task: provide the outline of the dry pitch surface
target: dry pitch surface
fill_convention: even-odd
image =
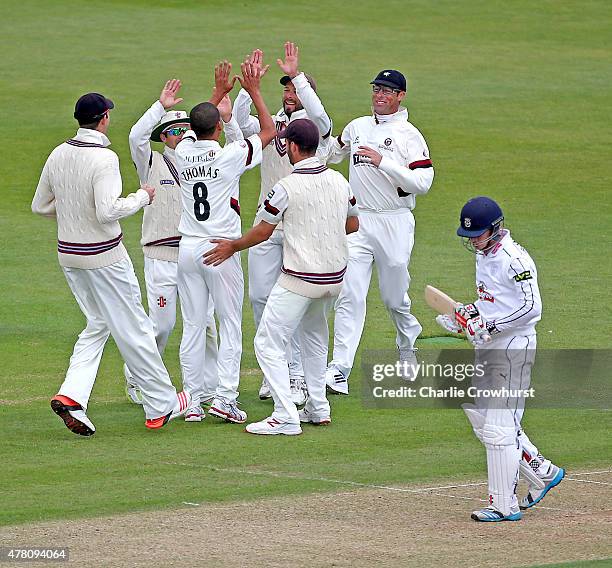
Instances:
[[[182,566],[196,564],[215,566],[284,567],[404,566],[471,567],[526,566],[612,557],[612,470],[606,471],[570,473],[560,486],[550,493],[541,506],[528,511],[521,522],[511,523],[479,524],[469,520],[469,511],[481,506],[486,484],[482,482],[432,487],[349,487],[349,491],[332,494],[314,494],[297,497],[225,504],[188,504],[184,509],[0,528],[0,540],[4,545],[35,546],[66,546],[70,548],[70,564],[81,566]]]

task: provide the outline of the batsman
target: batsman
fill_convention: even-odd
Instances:
[[[476,197],[467,202],[462,209],[457,235],[463,238],[467,248],[476,254],[476,282],[478,298],[473,304],[457,305],[454,316],[440,315],[435,320],[450,332],[464,332],[476,349],[476,363],[487,363],[485,375],[476,386],[516,389],[528,389],[536,351],[536,325],[541,318],[542,306],[535,263],[525,249],[513,240],[508,230],[503,227],[504,216],[498,204],[488,197]],[[484,522],[516,521],[522,518],[521,509],[528,509],[541,501],[550,490],[561,482],[566,472],[542,455],[523,430],[521,424],[524,408],[524,399],[503,397],[495,398],[475,398],[475,403],[463,405],[474,432],[486,449],[488,474],[489,506],[473,512],[471,519]],[[528,494],[519,501],[516,494],[519,473],[529,486]]]

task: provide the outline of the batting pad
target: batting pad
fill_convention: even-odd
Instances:
[[[490,504],[505,515],[509,515],[519,511],[516,493],[516,487],[518,482],[519,468],[519,464],[521,457],[521,451],[518,445],[514,445],[494,446],[489,444],[485,444],[487,456],[488,480],[490,500]]]
[[[472,426],[474,433],[479,440],[484,443],[483,434],[483,430],[485,423],[485,414],[478,409],[474,404],[470,403],[465,403],[461,405],[466,415]]]

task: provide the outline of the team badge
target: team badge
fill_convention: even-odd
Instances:
[[[484,282],[480,281],[478,284],[477,289],[477,293],[479,300],[494,303],[495,301],[494,297],[487,289]]]
[[[465,218],[464,221],[464,227],[466,228],[470,228],[471,226],[471,219],[469,218]]]

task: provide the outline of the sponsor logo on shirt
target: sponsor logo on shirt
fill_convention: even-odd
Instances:
[[[369,157],[357,154],[353,154],[353,166],[371,165],[371,160]]]
[[[393,141],[391,138],[387,138],[384,140],[384,144],[380,144],[379,143],[378,148],[384,151],[393,152],[394,152],[394,148],[391,147]]]
[[[533,278],[531,272],[528,270],[514,276],[514,280],[517,282],[520,282],[532,279]]]
[[[478,283],[477,289],[477,293],[480,300],[489,302],[494,303],[495,300],[493,295],[486,289],[486,284],[482,281]]]
[[[185,161],[190,163],[203,162],[207,162],[211,161],[215,159],[215,150],[210,150],[207,154],[189,155],[185,156]]]
[[[160,185],[175,185],[173,180],[166,179],[162,179],[161,181],[160,179]]]

